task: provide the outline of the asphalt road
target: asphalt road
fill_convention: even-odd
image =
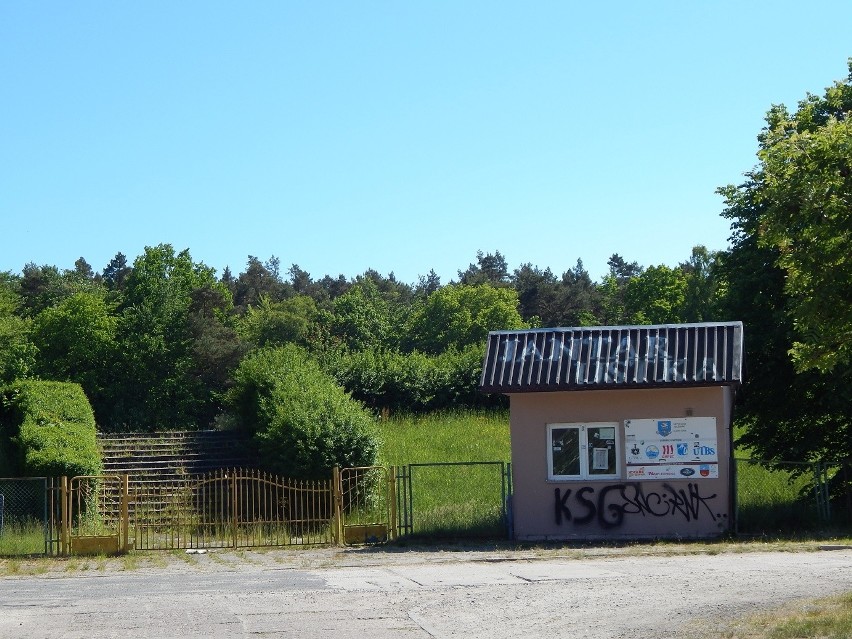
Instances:
[[[572,637],[615,639],[714,637],[732,619],[802,599],[852,591],[852,549],[829,552],[712,554],[667,557],[635,555],[578,559],[565,557],[493,556],[483,553],[445,553],[376,554],[355,560],[308,555],[296,563],[276,553],[206,555],[185,560],[172,557],[164,564],[126,571],[102,569],[32,576],[11,576],[0,579],[0,639],[141,637],[172,638],[298,637],[302,638],[477,637]]]

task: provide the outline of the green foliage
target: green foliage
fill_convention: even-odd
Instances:
[[[474,286],[460,285],[449,285],[432,292],[422,306],[413,310],[408,323],[408,340],[411,349],[429,353],[439,353],[449,349],[461,350],[471,345],[484,343],[489,331],[527,328],[518,311],[518,293],[513,289],[482,284]]]
[[[345,293],[334,300],[330,324],[331,333],[347,347],[356,350],[361,350],[372,347],[384,347],[392,345],[397,339],[392,330],[391,311],[387,301],[381,296],[375,283],[369,279],[365,279],[353,286]]]
[[[102,472],[102,464],[97,444],[94,416],[80,385],[72,383],[31,381],[16,382],[0,390],[0,424],[3,430],[0,439],[15,452],[12,463],[18,473],[27,476],[73,476],[98,474]]]
[[[376,461],[377,443],[373,430],[373,419],[358,402],[354,400],[302,349],[294,345],[261,349],[245,357],[235,373],[235,384],[229,393],[230,404],[245,428],[254,433],[264,464],[269,470],[283,475],[307,479],[327,478],[333,466],[350,467],[370,465]]]
[[[687,279],[682,270],[661,265],[648,267],[640,274],[630,279],[625,286],[625,311],[631,323],[642,324],[659,324],[676,323],[682,321],[687,285]]]
[[[169,244],[147,247],[144,254],[136,259],[132,271],[125,280],[124,301],[117,324],[118,353],[114,367],[121,373],[115,376],[110,401],[111,411],[104,421],[109,430],[175,428],[194,427],[205,413],[209,394],[198,375],[194,349],[199,327],[192,317],[195,291],[206,289],[220,293],[220,312],[201,313],[209,322],[222,322],[222,313],[230,304],[230,292],[220,283],[215,280],[214,271],[203,264],[193,262],[187,249],[177,254]]]
[[[25,316],[33,317],[45,309],[57,304],[62,300],[76,293],[85,291],[94,292],[100,289],[101,285],[94,279],[91,269],[81,257],[77,262],[76,269],[61,271],[55,266],[48,265],[38,266],[33,263],[25,264],[19,284],[19,290],[22,300],[22,311]]]
[[[472,285],[489,284],[495,286],[505,285],[509,283],[508,263],[505,257],[497,250],[494,254],[478,251],[476,255],[477,264],[470,264],[465,271],[458,270],[459,284]]]
[[[326,358],[325,367],[345,389],[356,398],[377,411],[406,412],[417,413],[466,406],[502,405],[505,400],[499,396],[490,397],[477,392],[484,346],[472,345],[460,351],[450,350],[433,356],[416,351],[410,353],[382,350],[348,351]]]
[[[288,281],[281,280],[278,257],[262,262],[251,255],[244,273],[236,279],[227,268],[218,282],[212,269],[191,259],[188,249],[177,253],[168,243],[146,248],[130,267],[125,256],[118,252],[99,275],[81,257],[70,270],[27,264],[21,276],[0,272],[0,383],[34,376],[82,383],[101,428],[108,431],[206,427],[221,414],[223,397],[232,384],[232,374],[246,351],[293,343],[310,350],[348,391],[377,411],[425,411],[457,406],[505,405],[505,398],[483,396],[476,391],[485,337],[490,330],[667,320],[678,304],[674,294],[681,289],[642,281],[643,268],[614,254],[609,260],[610,278],[594,283],[580,260],[560,277],[526,263],[512,273],[503,254],[478,252],[476,262],[459,273],[460,283],[443,286],[433,270],[414,287],[370,269],[350,280],[342,275],[315,280],[295,264],[287,271]],[[706,253],[665,274],[686,277],[689,317],[709,318],[702,305],[716,285]]]
[[[37,372],[41,378],[62,381],[71,381],[80,383],[98,415],[106,413],[105,394],[116,352],[116,318],[111,307],[105,302],[103,296],[89,292],[80,292],[64,299],[55,306],[45,309],[33,321],[32,339],[39,352]]]
[[[699,322],[723,320],[720,310],[721,300],[724,296],[724,284],[719,275],[719,271],[723,253],[710,251],[703,245],[696,245],[692,250],[689,260],[679,266],[686,276],[686,287],[682,320],[686,322]]]
[[[7,274],[0,274],[0,287],[0,385],[30,376],[35,364],[37,351],[30,339],[31,321],[16,314],[22,302],[19,296],[14,290],[15,284],[13,279]]]
[[[308,346],[315,331],[319,315],[316,303],[312,298],[300,295],[278,302],[272,302],[269,297],[264,295],[256,306],[249,306],[243,316],[238,319],[236,328],[242,339],[257,347],[278,346],[288,343],[293,343],[303,346]]]

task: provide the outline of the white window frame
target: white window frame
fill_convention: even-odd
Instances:
[[[548,479],[553,481],[578,480],[594,481],[601,480],[620,479],[622,474],[623,455],[620,424],[616,422],[583,422],[581,423],[553,423],[547,424],[546,435],[546,452]],[[554,429],[577,429],[579,433],[579,449],[580,473],[576,475],[554,475],[553,454],[553,434]],[[591,472],[589,468],[588,444],[588,429],[601,428],[613,428],[615,435],[614,439],[615,463],[615,472],[604,474]]]

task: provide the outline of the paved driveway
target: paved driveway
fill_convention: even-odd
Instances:
[[[563,557],[493,556],[486,553],[394,553],[326,558],[321,554],[307,555],[294,565],[292,553],[226,553],[193,557],[190,564],[172,556],[164,564],[123,572],[92,567],[84,573],[0,578],[0,637],[21,639],[54,637],[96,639],[104,637],[204,638],[275,637],[323,638],[448,637],[482,638],[521,637],[653,638],[713,636],[726,620],[800,599],[852,591],[852,549],[829,552],[716,554],[665,557],[635,555],[579,559]]]

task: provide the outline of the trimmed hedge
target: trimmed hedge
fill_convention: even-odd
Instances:
[[[0,390],[0,452],[0,466],[5,462],[7,474],[56,477],[63,476],[97,475],[102,473],[103,467],[97,443],[95,420],[91,407],[79,383],[25,380],[16,382]]]

